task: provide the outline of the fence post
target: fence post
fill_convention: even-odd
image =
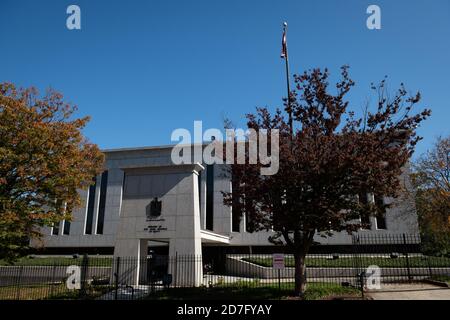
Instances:
[[[114,278],[115,292],[114,299],[117,300],[118,300],[118,285],[119,275],[120,261],[120,257],[117,257],[116,260],[116,272],[114,274]]]
[[[279,293],[281,296],[281,273],[279,268],[278,270],[278,283]]]
[[[359,276],[360,288],[362,297],[364,300],[364,289],[365,277],[365,273],[364,271],[360,273]]]
[[[89,266],[88,255],[86,254],[84,254],[82,259],[81,266],[81,281],[80,298],[85,298],[86,294],[86,288],[87,274],[88,264]]]
[[[404,250],[404,255],[405,253],[407,267],[408,279],[410,281],[412,280],[410,267],[409,258],[407,247],[406,234],[403,234]]]
[[[149,281],[150,281],[150,290],[151,294],[154,294],[155,292],[155,288],[154,284],[155,278],[154,280],[154,275],[155,269],[154,271],[155,262],[156,258],[154,253],[151,253],[149,257],[146,258],[146,274],[149,279],[146,280]]]
[[[431,266],[430,257],[428,256],[426,257],[429,273],[429,278],[432,279],[433,275]]]
[[[22,265],[20,266],[19,267],[19,273],[17,281],[17,289],[16,300],[20,300],[20,294],[21,282],[23,270],[23,265]]]
[[[359,240],[359,236],[355,235],[352,236],[353,250],[353,257],[354,265],[356,270],[355,271],[356,283],[360,280],[359,277],[360,272],[362,272],[363,271],[359,269],[362,269],[361,264],[359,252],[358,247],[360,241]]]
[[[177,287],[178,283],[178,256],[176,251],[175,254],[175,266],[174,270],[175,276],[175,287]]]
[[[52,278],[50,286],[50,296],[53,296],[54,294],[55,279],[56,267],[56,262],[54,262],[52,269]]]

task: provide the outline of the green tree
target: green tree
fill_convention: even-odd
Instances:
[[[88,117],[77,119],[73,117],[76,107],[63,101],[62,95],[50,90],[41,98],[35,88],[17,89],[12,83],[1,83],[0,89],[0,258],[13,259],[24,252],[28,246],[30,239],[40,237],[39,227],[51,225],[65,219],[70,220],[71,212],[80,204],[79,189],[88,187],[95,175],[100,172],[103,165],[103,156],[98,147],[86,140],[81,131],[89,120]]]
[[[423,155],[413,165],[412,181],[415,188],[415,192],[416,206],[419,218],[419,223],[422,239],[422,243],[426,252],[439,255],[450,255],[450,136],[445,138],[439,137],[436,142],[434,148]]]

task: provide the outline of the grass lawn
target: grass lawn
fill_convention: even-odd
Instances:
[[[233,285],[221,286],[210,288],[170,288],[163,291],[159,291],[145,298],[151,300],[193,300],[197,299],[216,300],[224,299],[241,300],[248,300],[261,299],[265,300],[276,299],[289,299],[293,292],[294,283],[283,283],[280,291],[277,284],[258,285],[257,283],[237,283]],[[61,300],[72,299],[94,299],[110,291],[112,287],[106,286],[89,286],[86,291],[86,295],[80,297],[78,290],[68,290],[64,284],[58,284],[52,285],[47,284],[43,285],[31,285],[21,287],[19,293],[16,287],[0,287],[0,300],[40,300],[57,299]],[[307,290],[305,296],[305,300],[315,300],[341,296],[359,298],[361,293],[356,289],[349,287],[343,287],[338,284],[312,283],[307,285]]]
[[[218,286],[211,288],[169,288],[168,290],[156,292],[155,294],[146,297],[145,299],[156,300],[194,300],[198,299],[205,300],[219,300],[223,299],[242,300],[252,300],[288,299],[292,296],[294,288],[294,283],[283,283],[280,291],[277,284],[269,284],[261,285],[249,283],[240,283],[223,286]],[[349,287],[344,287],[338,284],[320,283],[309,283],[305,295],[305,300],[314,300],[325,299],[329,297],[337,297],[341,296],[358,298],[361,295],[359,290]]]
[[[16,287],[0,287],[0,300],[35,300],[58,299],[80,299],[80,295],[79,290],[68,290],[65,284],[60,283],[58,284],[41,284],[22,286],[20,288]],[[88,286],[82,299],[93,299],[102,295],[110,290],[110,286]]]
[[[35,258],[27,257],[22,257],[17,260],[11,264],[4,260],[0,260],[0,266],[54,266],[54,265],[58,266],[81,265],[83,260],[82,257],[75,258],[63,257],[33,257]],[[89,265],[93,266],[104,267],[111,267],[113,258],[109,257],[89,257]]]
[[[380,267],[406,267],[407,263],[407,258],[402,256],[397,258],[371,257],[363,257],[360,259],[349,257],[341,257],[337,259],[332,259],[312,257],[306,257],[306,265],[309,267],[355,267],[355,263],[358,262],[362,266],[367,267],[370,265],[376,265]],[[410,267],[450,267],[450,258],[442,257],[434,257],[429,256],[425,257],[409,257],[409,263]],[[250,258],[242,258],[242,260],[266,267],[272,267],[272,258],[268,257],[252,257]],[[288,267],[294,267],[294,259],[291,257],[285,257],[285,265]]]
[[[432,276],[431,279],[434,280],[448,283],[450,286],[450,276],[442,275],[438,276]]]
[[[63,257],[36,257],[32,258],[28,257],[22,257],[12,264],[0,259],[0,266],[6,266],[10,265],[19,266],[49,266],[58,265],[62,266],[77,265],[81,265],[82,261],[82,257],[77,258]],[[338,259],[330,259],[323,257],[307,257],[306,261],[307,267],[355,267],[356,258],[348,257],[341,257]],[[373,257],[363,257],[359,260],[360,266],[376,265],[380,267],[405,267],[407,263],[405,256],[401,256],[397,258]],[[426,256],[422,257],[409,257],[409,263],[410,267],[450,267],[450,258]],[[110,267],[113,261],[112,257],[95,257],[89,257],[89,266]],[[242,258],[242,260],[266,267],[272,267],[272,257],[250,257],[248,258]],[[294,267],[294,261],[292,257],[285,257],[285,265],[288,267]]]
[[[36,300],[45,299],[52,295],[53,292],[60,291],[64,289],[59,285],[52,285],[54,286],[46,285],[29,285],[27,286],[22,286],[19,288],[15,286],[14,287],[10,286],[6,287],[0,287],[0,300]]]

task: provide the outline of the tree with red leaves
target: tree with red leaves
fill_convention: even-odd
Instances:
[[[273,230],[273,235],[269,239],[272,243],[286,245],[295,257],[295,294],[301,296],[305,290],[305,259],[316,234],[326,237],[335,232],[346,231],[351,233],[363,227],[360,217],[376,214],[386,208],[380,208],[371,201],[359,201],[357,195],[379,194],[395,198],[399,196],[401,183],[399,177],[420,138],[416,134],[416,127],[431,114],[427,108],[417,114],[412,114],[412,109],[420,100],[420,94],[409,97],[403,84],[391,100],[388,95],[385,80],[372,88],[378,94],[377,109],[373,112],[367,110],[358,118],[349,110],[346,96],[354,85],[348,74],[348,66],[341,67],[341,77],[336,86],[336,93],[330,93],[329,70],[314,69],[294,76],[296,90],[291,91],[289,110],[285,99],[285,113],[278,109],[273,115],[265,108],[258,108],[256,113],[247,115],[249,129],[267,132],[269,146],[271,130],[279,130],[279,172],[273,175],[260,175],[261,164],[234,164],[230,167],[233,191],[224,193],[224,203],[233,207],[233,211],[248,216],[247,227],[250,231]],[[294,122],[292,134],[288,121],[288,112],[292,112]]]

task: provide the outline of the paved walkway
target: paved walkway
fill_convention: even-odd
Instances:
[[[151,286],[141,285],[140,286],[136,286],[122,287],[118,289],[117,295],[117,299],[120,300],[133,300],[142,298],[148,295],[151,291]],[[115,290],[111,290],[111,291],[103,295],[96,300],[115,300]],[[161,287],[156,286],[155,285],[154,290],[161,290]]]
[[[375,300],[450,300],[450,288],[441,287],[428,284],[392,284],[382,285],[382,290],[371,291],[366,294],[371,297]]]

